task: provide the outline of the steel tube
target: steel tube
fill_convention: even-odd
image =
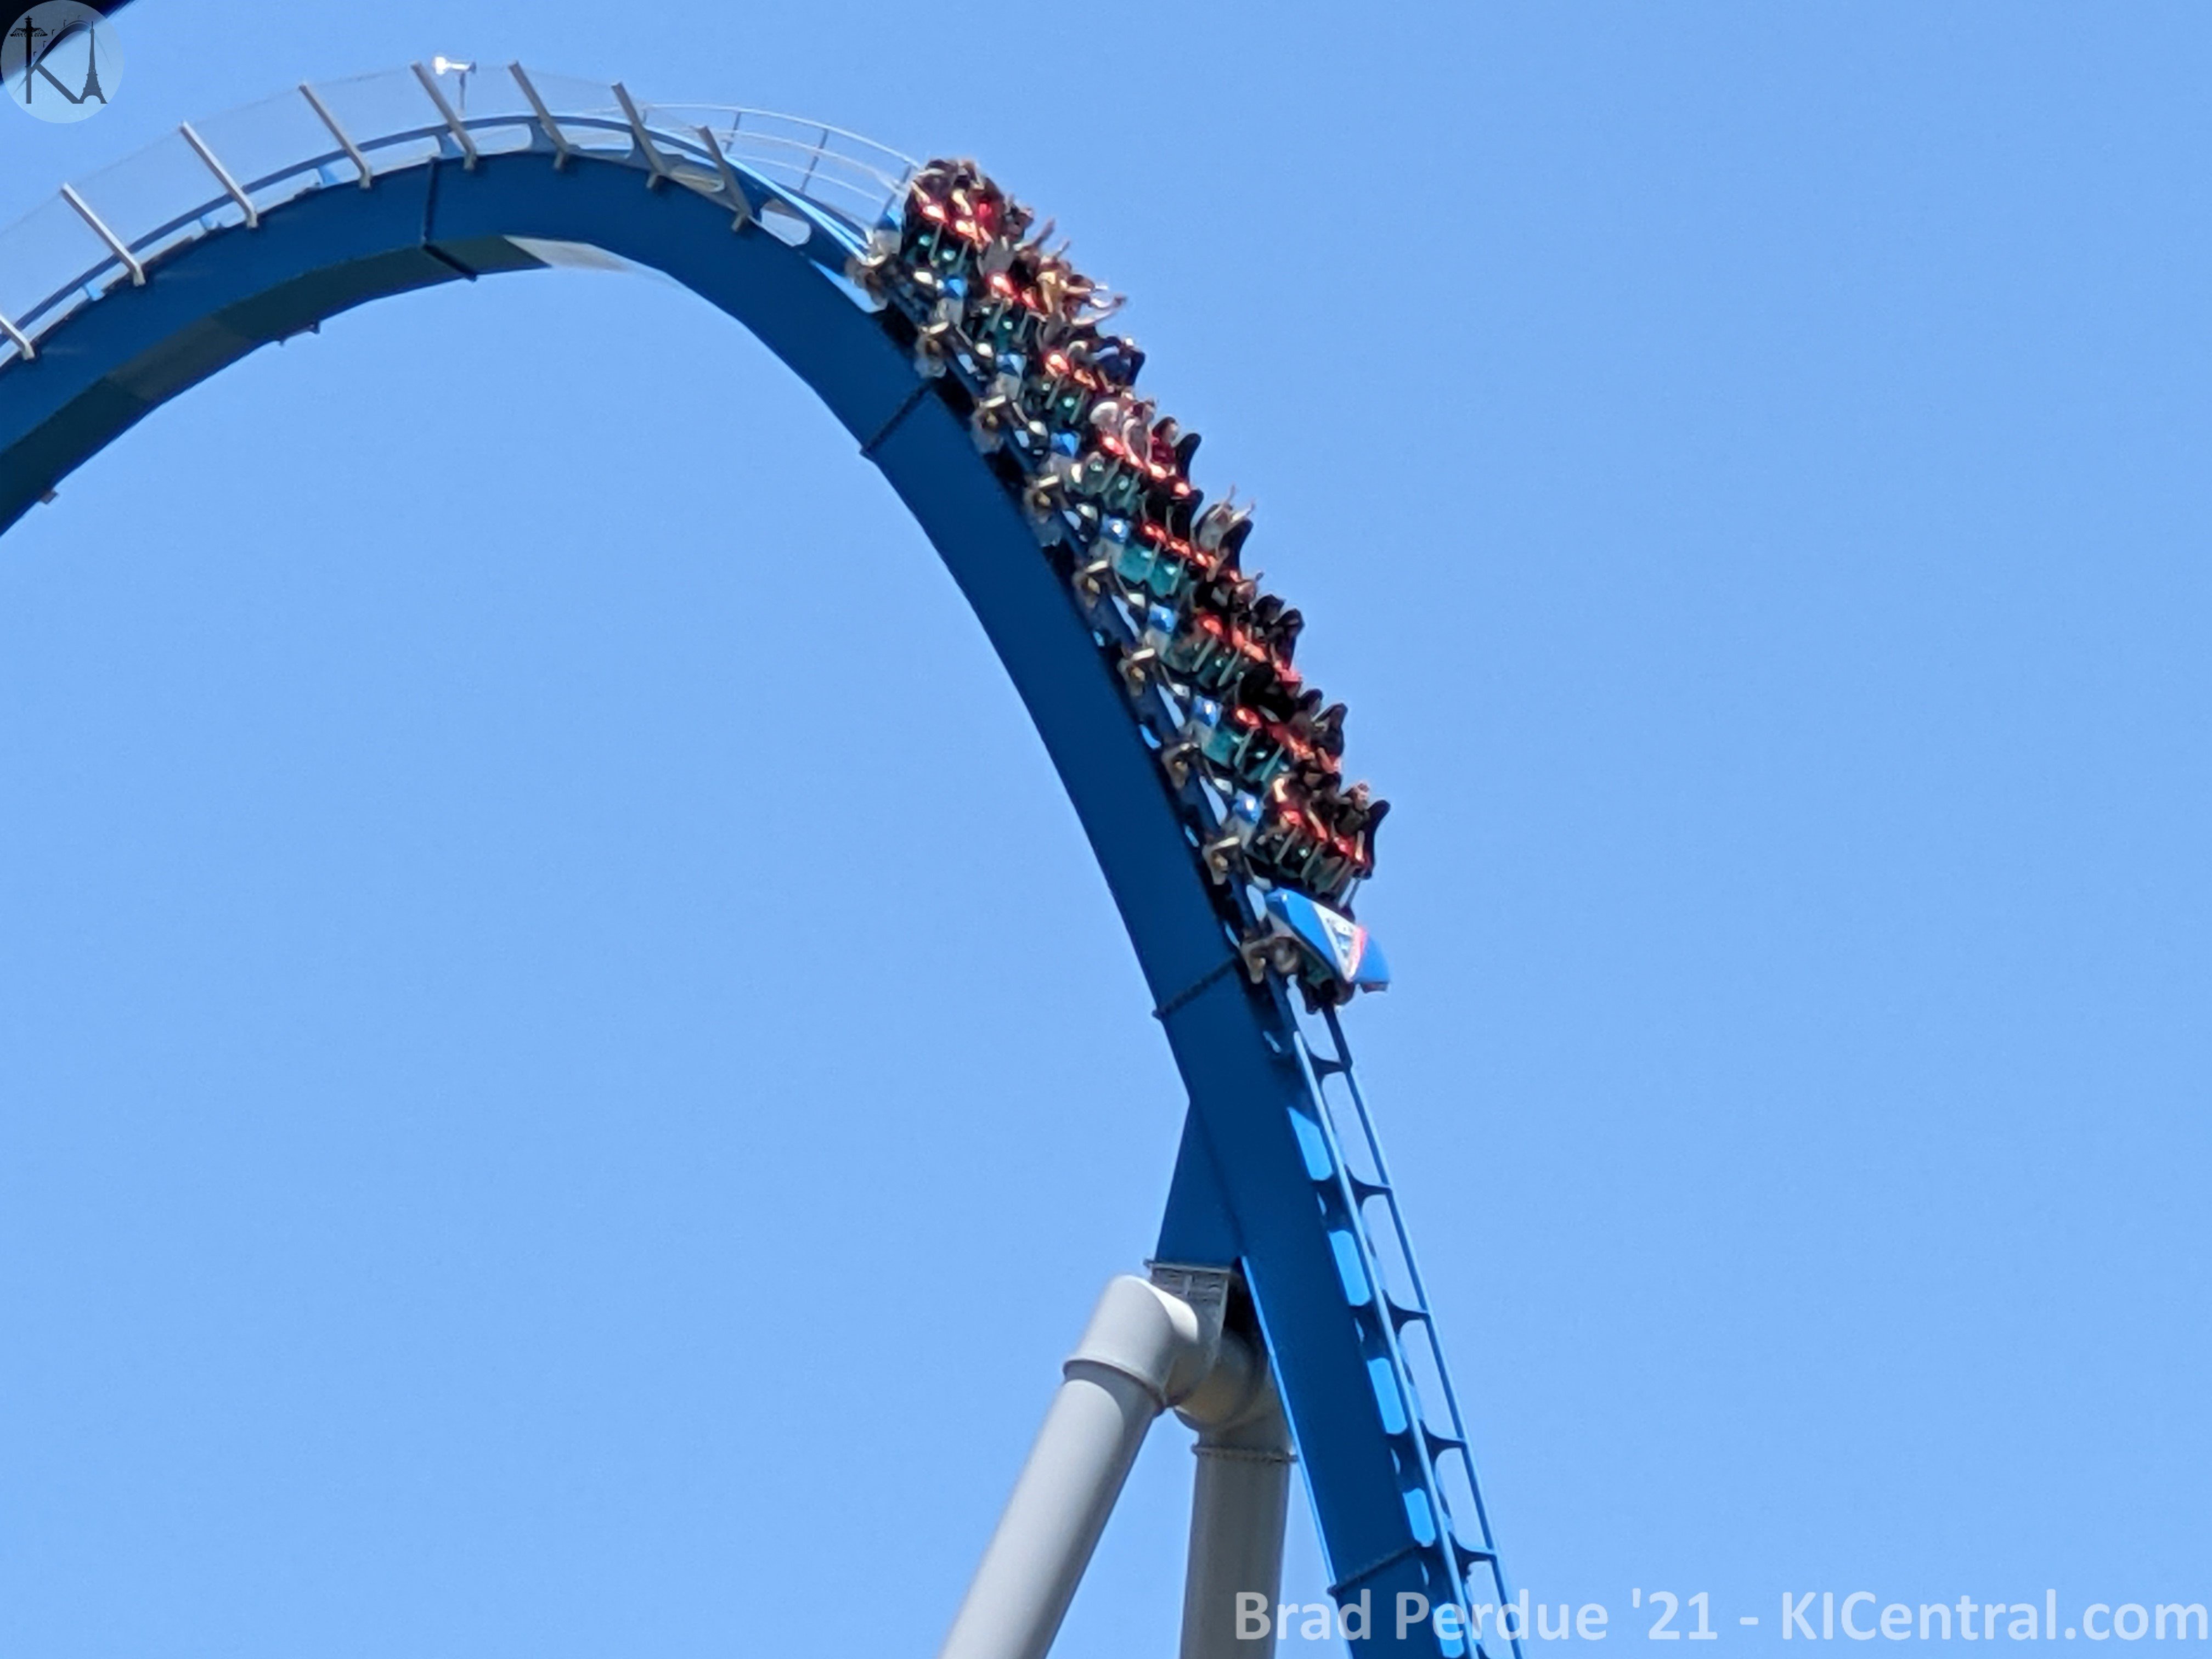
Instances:
[[[1063,1365],[1064,1379],[940,1652],[940,1659],[1045,1659],[1149,1428],[1206,1355],[1200,1321],[1188,1304],[1133,1276],[1109,1282],[1077,1350]]]
[[[1263,1354],[1252,1340],[1232,1333],[1222,1339],[1219,1361],[1200,1391],[1177,1410],[1199,1432],[1180,1659],[1246,1659],[1273,1652],[1273,1638],[1239,1639],[1237,1596],[1256,1595],[1271,1623],[1277,1607],[1294,1453],[1290,1429]]]

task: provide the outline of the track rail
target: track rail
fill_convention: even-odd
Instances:
[[[296,91],[192,127],[75,186],[0,235],[0,529],[21,518],[74,468],[156,407],[246,353],[364,301],[446,282],[546,266],[559,246],[586,246],[664,271],[750,328],[823,398],[911,511],[969,600],[1045,741],[1119,907],[1191,1100],[1157,1254],[1161,1261],[1240,1267],[1249,1284],[1288,1408],[1339,1599],[1372,1596],[1375,1649],[1451,1656],[1519,1644],[1457,1641],[1423,1624],[1399,1641],[1390,1614],[1401,1591],[1438,1603],[1504,1603],[1506,1591],[1470,1448],[1400,1207],[1337,1015],[1302,1015],[1278,975],[1252,983],[1190,836],[1148,727],[1175,714],[1132,698],[1103,653],[1113,617],[1081,603],[949,403],[915,368],[843,270],[914,168],[909,159],[831,126],[754,110],[637,103],[625,89],[515,70],[459,82],[413,69]]]

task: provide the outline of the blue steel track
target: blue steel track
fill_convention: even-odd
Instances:
[[[1501,1653],[1518,1642],[1459,1642],[1423,1623],[1399,1639],[1389,1613],[1401,1590],[1462,1606],[1507,1601],[1470,1452],[1397,1205],[1335,1013],[1303,1017],[1278,975],[1252,983],[1128,695],[1018,504],[971,441],[969,428],[841,274],[869,226],[783,176],[721,157],[683,124],[559,111],[557,121],[446,119],[424,100],[421,126],[365,137],[373,188],[337,145],[189,200],[9,325],[32,346],[0,346],[0,530],[33,509],[64,477],[161,404],[248,352],[370,300],[452,282],[544,267],[546,244],[582,245],[665,273],[747,327],[820,397],[907,506],[969,602],[1032,718],[1082,823],[1133,944],[1190,1101],[1156,1255],[1163,1262],[1237,1267],[1249,1285],[1291,1419],[1337,1598],[1371,1597],[1374,1628],[1363,1650],[1413,1654]]]

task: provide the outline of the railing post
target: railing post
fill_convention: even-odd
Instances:
[[[463,152],[465,170],[473,170],[478,161],[478,153],[471,135],[441,91],[433,75],[423,64],[416,61],[410,67]]]
[[[509,70],[532,110],[538,122],[555,150],[554,167],[557,170],[563,169],[573,154],[574,149],[519,62],[509,64]]]
[[[309,83],[303,82],[298,87],[301,92],[357,169],[359,187],[366,191],[373,187],[374,175],[367,157]]]
[[[59,193],[107,246],[129,272],[134,286],[144,286],[146,280],[145,271],[129,248],[98,216],[70,185],[64,184]]]
[[[630,128],[634,140],[649,167],[648,188],[654,188],[672,173],[672,169],[653,141],[630,95],[621,82],[615,82],[612,88]]]
[[[180,125],[180,133],[244,213],[247,228],[258,229],[260,216],[251,200],[201,137],[188,122]]]

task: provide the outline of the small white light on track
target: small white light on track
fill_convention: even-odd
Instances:
[[[457,103],[463,117],[466,115],[469,77],[477,66],[474,62],[452,58],[441,54],[433,58],[432,68],[434,74],[440,76],[453,74],[458,76]]]

